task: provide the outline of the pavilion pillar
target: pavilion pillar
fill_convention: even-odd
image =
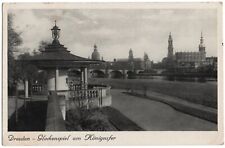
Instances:
[[[87,82],[88,76],[87,66],[86,68],[85,66],[83,74],[84,79],[83,84],[84,82],[84,89],[87,89],[88,81]]]
[[[83,94],[82,94],[85,99],[87,99],[87,104],[86,105],[88,110],[89,108],[89,101],[87,97],[88,91],[87,93],[88,85],[88,80],[87,82],[88,78],[88,71],[87,67],[82,67],[81,70],[81,83],[80,81],[81,85],[81,89],[83,90]]]
[[[59,77],[59,72],[58,68],[56,68],[55,73],[55,91],[59,90],[58,89]]]
[[[89,108],[89,100],[87,96],[88,96],[88,91],[87,93],[88,85],[88,80],[87,82],[88,76],[88,71],[86,66],[84,69],[83,67],[83,74],[84,82],[83,80],[84,85],[84,89],[85,91],[84,95],[87,100],[87,106],[86,106],[88,110]]]
[[[55,91],[55,70],[51,69],[52,70],[48,70],[48,80],[47,84],[48,88],[48,91]]]
[[[28,98],[28,94],[29,96],[28,91],[28,81],[29,80],[25,79],[25,98]]]
[[[87,67],[82,67],[81,70],[81,79],[80,84],[81,82],[82,89],[87,89],[88,79],[88,72]]]
[[[82,67],[80,70],[81,72],[81,76],[80,81],[81,89],[83,89],[84,77],[83,78],[84,73],[83,75],[84,72]]]

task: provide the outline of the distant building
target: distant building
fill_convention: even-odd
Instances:
[[[148,57],[147,53],[144,53],[144,67],[145,71],[148,71],[152,69],[153,61],[150,61],[149,57]]]
[[[134,57],[132,49],[129,50],[128,58],[116,59],[116,58],[112,61],[108,61],[104,63],[96,65],[91,65],[89,68],[90,75],[93,77],[101,77],[120,78],[126,78],[134,75],[140,73],[147,72],[151,71],[153,62],[151,61],[146,53],[144,53],[144,58],[136,58]],[[92,54],[92,60],[94,60],[100,57],[100,55],[97,51],[97,47],[95,44],[94,48],[94,52]]]
[[[215,72],[216,70],[217,72],[217,57],[206,57],[206,59],[204,65],[207,66],[211,66]]]
[[[97,45],[94,45],[94,50],[91,57],[93,61],[94,60],[100,60],[100,54],[97,49]]]
[[[173,46],[173,41],[171,33],[169,34],[168,43],[168,52],[167,57],[163,58],[162,62],[165,67],[170,68],[182,69],[185,70],[196,69],[200,67],[205,65],[207,63],[206,60],[206,53],[205,48],[204,41],[202,33],[201,34],[200,42],[198,51],[194,52],[176,52],[174,55],[173,51],[174,47]]]
[[[197,52],[176,52],[175,55],[176,66],[177,68],[181,68],[190,67],[190,66],[194,68],[197,68],[204,65],[202,64],[204,63],[206,59],[206,55],[205,46],[203,42],[204,41],[203,38],[202,33],[201,36],[199,47],[199,51]]]
[[[217,64],[217,57],[206,57],[205,64],[206,65],[212,65]]]
[[[132,71],[138,70],[142,70],[147,71],[151,69],[151,61],[149,59],[147,54],[145,52],[144,57],[144,59],[140,58],[134,58],[133,52],[131,48],[129,51],[129,54],[128,59],[124,58],[125,59],[115,59],[114,62],[111,63],[111,67],[115,67],[116,69],[116,67],[124,69],[128,69]]]

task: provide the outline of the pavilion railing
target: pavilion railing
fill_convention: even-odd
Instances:
[[[46,85],[40,84],[33,84],[31,88],[32,90],[32,94],[35,95],[46,95],[47,94],[47,90]]]
[[[86,106],[88,109],[90,105],[91,104],[95,103],[98,107],[102,107],[104,99],[105,99],[110,96],[111,97],[110,91],[110,87],[109,86],[101,85],[88,85],[87,89],[80,89],[82,88],[80,84],[75,84],[77,85],[73,85],[73,87],[70,87],[69,94],[69,98],[72,102],[73,101],[77,102],[80,107]]]
[[[81,90],[82,87],[81,84],[70,84],[69,89],[72,90]]]

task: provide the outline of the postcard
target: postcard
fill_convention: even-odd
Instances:
[[[208,145],[223,144],[223,63],[222,51],[223,47],[222,2],[204,2],[180,3],[170,2],[152,3],[147,3],[3,3],[3,10],[3,126],[3,145],[181,145],[197,145],[201,144]]]

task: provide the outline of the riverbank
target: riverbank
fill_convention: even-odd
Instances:
[[[198,117],[202,119],[207,120],[211,122],[217,123],[217,109],[216,109],[198,104],[193,103],[183,100],[180,99],[176,97],[173,97],[166,95],[154,92],[147,91],[147,92],[144,96],[143,92],[139,91],[134,91],[132,92],[125,92],[126,94],[135,96],[146,99],[153,100],[164,103],[169,105],[175,109],[181,112],[194,116]]]
[[[138,96],[131,95],[125,94],[123,89],[113,89],[111,90],[112,98],[112,103],[111,107],[112,107],[119,111],[128,118],[138,125],[138,126],[147,131],[216,131],[217,129],[217,124],[185,113],[179,111],[175,109],[169,105],[156,100],[142,98]]]
[[[109,85],[113,88],[128,90],[136,89],[137,90],[148,91],[148,90],[152,91],[171,96],[177,97],[184,100],[189,101],[193,103],[199,104],[214,108],[217,108],[217,83],[205,83],[187,82],[167,81],[160,81],[149,79],[114,79],[99,78],[95,79],[90,79],[89,83],[92,84],[99,84]]]

